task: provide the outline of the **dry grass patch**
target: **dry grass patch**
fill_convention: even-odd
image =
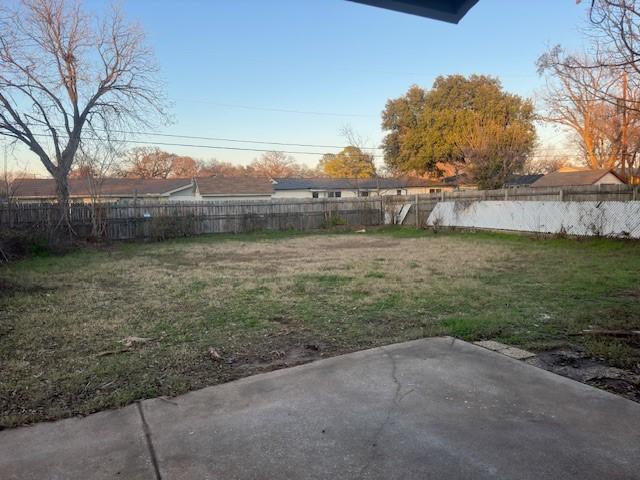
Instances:
[[[358,349],[436,334],[453,334],[469,339],[493,338],[533,349],[583,340],[571,335],[587,326],[639,328],[640,307],[634,294],[640,277],[640,249],[637,244],[611,241],[535,240],[521,237],[484,234],[432,234],[409,230],[392,230],[380,233],[328,235],[261,234],[233,237],[212,237],[143,245],[124,245],[102,252],[84,251],[61,257],[36,258],[0,269],[0,423],[5,426],[92,412],[159,395],[172,395],[254,373]],[[636,348],[606,342],[592,343],[597,354],[632,367],[640,358]],[[147,340],[126,347],[121,341],[131,335]]]

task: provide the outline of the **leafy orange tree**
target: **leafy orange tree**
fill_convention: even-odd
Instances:
[[[322,172],[331,177],[339,177],[355,179],[370,178],[376,176],[376,169],[374,163],[374,159],[372,155],[364,152],[358,147],[354,146],[347,146],[342,151],[337,154],[324,154],[320,161],[318,167]]]

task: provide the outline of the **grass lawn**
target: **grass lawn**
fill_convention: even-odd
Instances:
[[[432,233],[423,231],[388,229],[370,233],[317,234],[271,233],[231,236],[210,236],[152,244],[121,244],[104,251],[84,250],[62,256],[32,258],[0,268],[0,425],[5,427],[79,414],[125,405],[138,399],[180,393],[255,373],[322,357],[427,336],[447,334],[470,340],[492,339],[538,351],[573,343],[616,366],[638,370],[640,349],[622,339],[574,335],[589,327],[609,329],[640,329],[640,242],[603,240],[539,239],[515,235],[483,233]],[[130,335],[151,339],[128,347],[121,341]]]

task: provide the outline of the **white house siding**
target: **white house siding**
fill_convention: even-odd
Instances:
[[[402,195],[428,194],[432,190],[443,191],[450,191],[454,189],[448,186],[444,187],[438,186],[433,187],[410,187],[388,188],[378,190],[374,189],[362,189],[358,190],[354,189],[316,190],[318,193],[318,198],[328,198],[328,192],[333,191],[337,191],[341,192],[341,198],[350,198],[357,197],[359,192],[368,191],[370,197],[381,195],[385,196],[392,195],[398,195],[397,191],[400,190]],[[312,190],[304,189],[290,190],[276,190],[273,195],[273,198],[313,198]]]
[[[248,201],[267,200],[271,200],[271,195],[244,195],[226,196],[209,195],[205,196],[200,196],[195,200],[206,201]]]
[[[192,185],[187,188],[171,193],[168,198],[172,201],[197,201],[195,189],[195,186]]]
[[[565,233],[570,235],[589,236],[596,235],[622,237],[640,238],[640,201],[601,201],[570,202],[552,201],[445,201],[437,203],[427,220],[428,225],[505,230],[547,233]]]
[[[304,189],[306,190],[276,190],[273,195],[273,198],[312,198],[312,191]]]
[[[611,173],[608,173],[605,175],[595,183],[595,185],[604,184],[623,184],[623,183],[618,177]]]

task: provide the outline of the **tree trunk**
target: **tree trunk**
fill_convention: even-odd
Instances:
[[[59,171],[55,176],[56,188],[56,193],[58,208],[58,221],[55,227],[55,231],[62,231],[67,228],[70,234],[72,232],[69,214],[69,197],[68,178],[68,174]]]

